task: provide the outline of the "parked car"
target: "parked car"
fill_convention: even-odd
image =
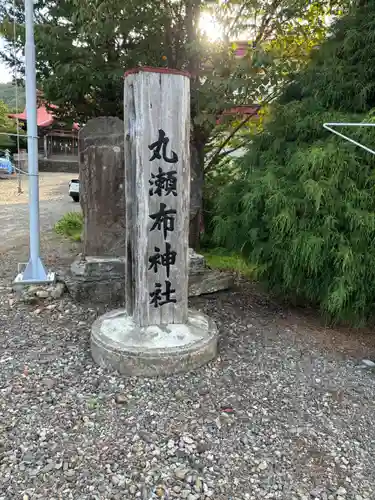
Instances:
[[[77,179],[72,179],[69,183],[69,195],[73,200],[75,202],[79,202],[80,197],[79,194],[79,180]]]

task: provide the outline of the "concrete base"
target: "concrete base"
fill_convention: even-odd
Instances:
[[[93,323],[91,337],[91,351],[94,360],[101,366],[129,376],[144,376],[148,377],[166,375],[179,372],[186,372],[197,368],[213,359],[217,353],[218,330],[214,322],[207,316],[197,311],[189,310],[188,320],[186,324],[177,324],[143,327],[136,325],[132,318],[123,310],[114,310],[100,317]]]

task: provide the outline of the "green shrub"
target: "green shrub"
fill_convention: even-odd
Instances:
[[[238,178],[239,174],[239,168],[236,162],[231,160],[219,164],[205,174],[205,180],[203,194],[203,202],[204,228],[204,233],[201,238],[201,247],[205,249],[213,249],[217,247],[213,240],[214,218],[216,208],[215,204],[218,197],[225,186]]]
[[[323,122],[356,122],[373,120],[371,111],[375,103],[375,0],[336,23],[332,35],[314,55],[307,70],[286,90],[279,103],[274,106],[264,132],[256,138],[245,156],[238,164],[241,170],[240,178],[223,189],[216,204],[215,228],[214,235],[216,242],[235,252],[239,252],[253,264],[258,277],[264,279],[272,289],[290,298],[307,301],[320,307],[323,313],[332,320],[342,320],[357,324],[366,322],[373,316],[375,297],[375,162],[374,156],[323,129]],[[373,128],[348,129],[344,133],[369,146],[374,145]]]
[[[69,212],[62,217],[55,225],[55,232],[66,237],[75,241],[81,241],[81,236],[83,225],[83,217],[81,213],[75,212]]]

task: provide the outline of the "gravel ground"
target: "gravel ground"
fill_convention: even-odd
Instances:
[[[89,357],[89,337],[92,321],[102,312],[85,305],[78,306],[67,296],[51,302],[28,305],[18,302],[9,287],[16,259],[23,258],[24,246],[2,254],[0,269],[0,500],[96,500],[170,499],[209,500],[281,499],[286,500],[361,500],[375,498],[374,426],[375,376],[373,371],[361,367],[360,359],[375,357],[375,340],[371,333],[324,329],[309,312],[289,311],[276,304],[250,284],[242,283],[234,291],[191,300],[191,305],[211,315],[220,327],[220,357],[197,372],[160,379],[123,378],[98,368]],[[66,266],[76,249],[47,234],[43,240],[44,255],[53,256],[55,269]]]
[[[88,344],[90,327],[98,312],[86,306],[78,307],[65,297],[45,307],[20,305],[9,292],[3,279],[0,309],[1,344],[0,355],[0,499],[143,499],[160,498],[198,500],[287,499],[375,499],[375,467],[373,456],[375,433],[373,423],[375,380],[373,372],[361,368],[352,355],[327,347],[310,326],[301,331],[302,320],[289,315],[256,294],[250,285],[243,285],[236,291],[193,300],[192,305],[211,315],[221,328],[220,357],[208,366],[193,373],[161,379],[122,378],[102,370],[91,361]],[[351,341],[360,350],[370,350],[359,341]]]

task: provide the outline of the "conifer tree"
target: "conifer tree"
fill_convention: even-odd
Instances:
[[[257,266],[259,276],[268,282],[270,287],[286,296],[318,305],[325,314],[333,320],[344,320],[352,323],[365,322],[373,316],[375,295],[375,159],[373,155],[323,129],[323,122],[372,122],[375,103],[375,0],[362,3],[333,25],[331,35],[312,56],[308,66],[285,91],[277,103],[273,105],[263,131],[254,138],[239,166],[238,179],[224,189],[217,204],[214,233],[217,240],[228,247],[240,251]],[[343,133],[370,147],[375,145],[375,129],[371,128],[343,129]]]

